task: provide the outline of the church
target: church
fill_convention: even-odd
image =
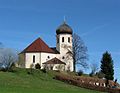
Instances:
[[[72,56],[67,52],[71,52],[72,54],[72,35],[73,31],[71,27],[65,22],[62,22],[64,23],[60,25],[56,30],[56,47],[50,47],[40,38],[38,38],[22,51],[19,55],[19,61],[21,62],[18,62],[18,66],[24,68],[30,68],[31,64],[33,65],[33,68],[35,68],[35,65],[38,64],[40,65],[41,69],[47,68],[51,70],[55,70],[68,71],[73,71],[73,60]]]

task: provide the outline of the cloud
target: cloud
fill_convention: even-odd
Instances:
[[[80,35],[83,37],[91,34],[95,32],[99,31],[99,29],[101,29],[108,25],[109,24],[102,24],[104,25],[100,25],[95,27],[89,31],[82,34]]]

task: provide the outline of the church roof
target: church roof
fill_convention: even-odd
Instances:
[[[22,53],[25,52],[41,52],[52,53],[56,53],[50,48],[49,47],[41,38],[39,38],[37,39],[26,48],[24,49]]]
[[[65,22],[57,28],[56,33],[57,34],[67,34],[65,33],[69,34],[73,34],[71,33],[73,32],[71,27]]]
[[[57,47],[50,47],[56,54],[60,54],[60,52],[55,48]]]
[[[42,63],[45,64],[62,64],[66,65],[66,63],[62,62],[62,61],[55,57],[55,58],[52,59],[47,61],[48,62]]]

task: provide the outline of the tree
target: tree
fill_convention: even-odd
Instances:
[[[100,71],[96,73],[97,77],[101,79],[103,79],[105,76],[105,74]]]
[[[91,70],[92,70],[90,74],[90,76],[96,75],[95,74],[97,71],[99,69],[97,64],[96,63],[92,63],[91,66]]]
[[[110,54],[106,51],[103,55],[101,62],[101,72],[105,74],[105,78],[108,80],[113,80],[114,78],[114,72],[113,61],[111,55],[112,54]]]
[[[17,62],[18,58],[16,53],[14,53],[16,52],[11,49],[7,48],[0,48],[0,62],[4,68],[8,71],[11,67],[13,63]]]
[[[89,67],[88,66],[86,62],[86,61],[88,58],[87,52],[87,48],[84,43],[82,39],[81,39],[79,35],[78,37],[78,35],[74,33],[73,36],[73,41],[72,39],[73,44],[72,47],[73,45],[72,50],[73,51],[69,51],[68,54],[71,55],[72,59],[73,57],[73,67],[74,65],[73,69],[74,67],[74,73],[76,70],[76,64],[78,64],[85,68]]]
[[[41,67],[39,63],[37,63],[36,65],[35,63],[35,68],[38,69],[42,68]]]
[[[77,72],[78,76],[81,76],[85,73],[81,70],[80,70]]]

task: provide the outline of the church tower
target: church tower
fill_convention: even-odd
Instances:
[[[73,32],[71,27],[64,21],[64,23],[57,28],[56,33],[56,41],[57,39],[56,44],[56,48],[58,52],[59,50],[60,54],[60,58],[59,56],[60,60],[61,60],[66,63],[65,71],[66,70],[74,71],[73,70],[73,61],[72,56],[71,58],[67,56],[71,56],[66,53],[70,52],[68,51],[72,51],[72,34]]]

